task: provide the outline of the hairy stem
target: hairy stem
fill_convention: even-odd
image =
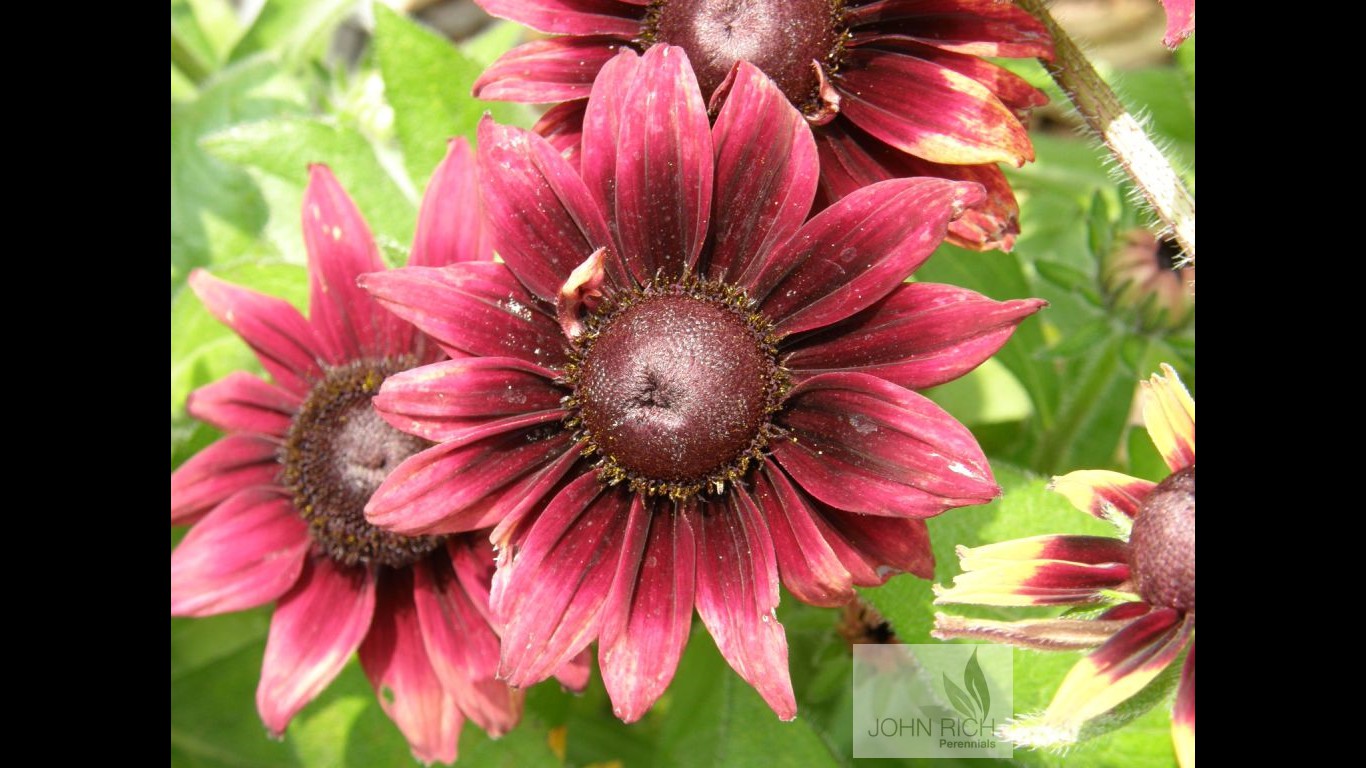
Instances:
[[[1053,62],[1043,62],[1049,73],[1067,95],[1088,125],[1104,142],[1182,249],[1186,263],[1193,264],[1195,256],[1195,206],[1193,196],[1182,179],[1144,131],[1139,122],[1127,109],[1049,12],[1043,0],[1017,0],[1018,4],[1041,21],[1049,30],[1055,41],[1056,57]]]

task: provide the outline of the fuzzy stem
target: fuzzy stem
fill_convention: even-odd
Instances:
[[[1189,264],[1193,265],[1195,256],[1195,206],[1193,196],[1181,178],[1143,130],[1139,122],[1127,109],[1049,12],[1043,0],[1017,0],[1019,5],[1037,18],[1048,28],[1054,39],[1056,54],[1054,62],[1041,61],[1055,81],[1067,95],[1088,125],[1106,144],[1114,157],[1140,189],[1143,195],[1180,246]]]

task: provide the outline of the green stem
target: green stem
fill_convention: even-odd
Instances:
[[[1056,58],[1051,62],[1042,62],[1052,77],[1067,95],[1088,125],[1105,143],[1116,160],[1138,187],[1159,218],[1180,246],[1189,262],[1193,265],[1195,256],[1195,206],[1193,196],[1183,180],[1144,131],[1138,119],[1127,109],[1049,12],[1043,0],[1017,0],[1019,5],[1037,18],[1048,28],[1054,39]]]

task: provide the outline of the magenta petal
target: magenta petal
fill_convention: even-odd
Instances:
[[[641,58],[633,50],[623,49],[603,66],[594,83],[591,96],[585,103],[580,128],[581,144],[580,171],[590,194],[606,217],[615,236],[616,206],[617,148],[622,114],[626,111],[626,101],[641,65]],[[623,260],[624,254],[616,238],[617,244],[607,256],[605,267],[613,285],[627,287],[635,279]]]
[[[870,373],[910,389],[923,389],[949,382],[971,371],[999,350],[1022,320],[1046,305],[1044,301],[1035,299],[998,302],[966,289],[931,283],[901,284],[887,298],[844,323],[801,339],[784,363],[800,379],[826,371],[855,370]]]
[[[714,279],[731,281],[797,231],[810,210],[820,170],[814,139],[804,119],[768,77],[747,62],[741,62],[735,71],[733,81],[714,128],[716,185],[712,216],[714,235],[708,274]]]
[[[1167,16],[1167,25],[1163,43],[1169,48],[1175,49],[1193,33],[1195,21],[1195,0],[1161,0],[1163,6]]]
[[[206,616],[254,607],[277,599],[293,585],[298,577],[311,542],[306,526],[289,499],[275,489],[251,488],[234,495],[207,515],[193,527],[171,554],[171,614],[179,616]]]
[[[592,649],[586,648],[555,671],[554,676],[563,688],[574,693],[582,693],[586,688],[591,675]]]
[[[843,605],[855,597],[851,576],[818,528],[807,500],[794,488],[781,470],[769,462],[765,462],[762,472],[755,474],[753,493],[759,507],[764,512],[773,539],[779,571],[783,582],[796,598],[809,604],[827,607]]]
[[[1049,100],[1045,93],[1029,84],[1025,79],[1004,68],[977,56],[949,52],[901,35],[874,35],[860,37],[855,45],[870,45],[879,49],[887,49],[908,55],[958,72],[982,84],[1021,119],[1027,116],[1031,109],[1046,104]]]
[[[725,507],[717,504],[706,513],[697,509],[689,510],[696,535],[697,563],[696,603],[698,612],[724,658],[764,699],[782,720],[792,720],[796,714],[796,704],[788,669],[788,652],[784,629],[774,613],[779,600],[779,583],[773,544],[763,516],[746,493],[736,490],[729,495]]]
[[[816,521],[827,541],[850,573],[854,584],[860,586],[879,586],[896,574],[909,573],[924,579],[933,579],[935,561],[925,520],[843,512],[817,504],[812,506],[819,511]]]
[[[366,508],[367,519],[372,524],[406,535],[414,536],[435,532],[449,533],[480,528],[498,522],[486,502],[506,489],[519,488],[518,481],[532,481],[538,472],[572,449],[573,441],[569,434],[557,429],[549,438],[541,435],[542,429],[533,425],[514,427],[501,432],[490,429],[487,436],[458,443],[439,445],[414,455],[395,468],[375,492]],[[503,499],[504,504],[516,502],[512,499]]]
[[[617,35],[630,40],[640,33],[644,14],[637,3],[608,0],[477,0],[478,4],[491,15],[514,21],[544,33],[574,35]]]
[[[446,156],[437,167],[428,183],[423,199],[408,265],[438,267],[459,262],[473,261],[492,262],[493,250],[491,237],[483,223],[482,206],[479,196],[474,156],[467,139],[459,137],[450,140]]]
[[[1016,115],[985,86],[960,72],[933,62],[900,53],[864,48],[847,49],[842,70],[833,78],[840,93],[842,114],[868,133],[901,150],[935,162],[954,164],[976,164],[1005,162],[1021,165],[1035,156],[1026,131]]]
[[[193,270],[188,279],[188,284],[208,310],[221,322],[233,329],[252,349],[272,378],[287,390],[301,397],[309,392],[313,382],[322,378],[322,344],[309,323],[293,306],[281,299],[263,295],[218,279],[201,270]]]
[[[602,611],[617,565],[631,497],[623,488],[605,488],[593,473],[586,473],[564,488],[541,513],[523,540],[514,546],[494,583],[491,598],[492,613],[504,622],[500,677],[518,688],[545,679],[582,650],[597,636]]]
[[[877,377],[858,373],[830,373],[818,375],[794,387],[782,414],[790,438],[773,443],[773,455],[803,489],[827,504],[849,512],[925,518],[950,508],[989,501],[999,494],[986,458],[974,437],[960,422],[924,397]]]
[[[495,123],[486,115],[479,125],[478,161],[485,213],[494,233],[497,251],[517,278],[538,297],[553,304],[562,284],[574,268],[600,247],[611,245],[606,222],[578,174],[552,145],[532,132]]]
[[[707,235],[713,187],[713,146],[707,111],[686,53],[680,48],[657,44],[644,53],[622,104],[615,153],[615,204],[609,218],[620,243],[621,257],[638,282],[645,282],[659,274],[675,278],[694,266]]]
[[[643,502],[637,494],[632,506],[617,570],[608,598],[599,643],[599,660],[604,684],[614,705],[614,713],[626,723],[637,721],[654,703],[670,684],[689,634],[694,600],[695,545],[692,528],[686,516],[674,511],[671,504],[653,501]]]
[[[987,190],[986,200],[965,211],[949,225],[948,240],[958,245],[979,250],[997,248],[1010,251],[1019,232],[1019,207],[1009,183],[997,165],[947,165],[923,160],[894,148],[868,135],[846,121],[835,121],[821,128],[816,134],[821,163],[820,195],[818,206],[822,207],[873,183],[893,178],[924,176],[979,183]]]
[[[215,506],[241,490],[261,486],[275,486],[281,468],[277,456],[278,442],[254,435],[238,434],[222,438],[185,461],[170,477],[170,521],[174,526],[192,523]]]
[[[567,37],[536,40],[517,47],[504,54],[481,74],[472,87],[475,98],[487,100],[501,100],[534,103],[552,103],[587,98],[598,70],[624,45],[622,39],[609,37]]]
[[[385,571],[380,580],[376,610],[368,633],[359,649],[360,662],[384,710],[404,735],[414,756],[424,764],[436,761],[450,763],[456,760],[459,734],[464,720],[452,695],[445,690],[428,657],[414,597],[413,573],[408,568]]]
[[[926,260],[943,239],[948,223],[966,208],[985,198],[980,185],[928,178],[886,180],[853,193],[811,219],[789,241],[774,250],[764,262],[741,279],[766,315],[776,320],[776,333],[790,334],[839,322],[885,297]]]
[[[846,21],[854,31],[853,40],[858,41],[869,31],[888,32],[908,35],[945,50],[978,56],[1053,59],[1053,44],[1047,29],[1031,15],[1016,5],[998,0],[877,0],[860,6],[846,8]]]
[[[533,127],[533,131],[542,136],[576,169],[580,169],[581,159],[581,149],[584,115],[587,103],[586,98],[559,104],[547,110]]]
[[[340,363],[363,357],[382,357],[396,350],[406,350],[409,327],[378,311],[371,297],[355,283],[360,274],[386,269],[369,228],[350,198],[326,166],[312,165],[303,203],[303,235],[309,258],[310,290],[310,316],[318,337],[324,344],[333,363]]]
[[[282,437],[288,432],[294,416],[303,400],[294,394],[245,372],[235,371],[222,379],[191,392],[186,403],[186,410],[191,416],[226,432],[246,432],[264,435]]]
[[[384,307],[430,336],[452,357],[513,357],[543,366],[554,367],[563,363],[567,344],[554,318],[541,310],[544,305],[527,292],[504,263],[466,262],[439,269],[411,267],[363,275],[359,281]]]
[[[281,735],[295,714],[322,691],[341,670],[365,637],[376,608],[375,574],[367,568],[339,566],[329,559],[308,557],[296,586],[281,598],[272,618],[256,699],[258,711],[269,731],[276,736]]]
[[[401,372],[386,379],[372,403],[381,416],[397,429],[437,443],[453,440],[473,427],[483,425],[494,419],[546,410],[559,410],[563,392],[550,382],[556,375],[551,371],[514,358],[480,357],[443,361]]]

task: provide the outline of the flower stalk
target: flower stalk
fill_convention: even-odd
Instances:
[[[1108,147],[1116,160],[1138,187],[1146,200],[1180,246],[1183,254],[1180,266],[1194,265],[1195,256],[1195,208],[1194,197],[1182,179],[1143,129],[1137,117],[1127,109],[1070,37],[1050,14],[1043,0],[1017,0],[1019,5],[1034,16],[1047,27],[1054,40],[1056,56],[1053,61],[1040,60],[1054,80],[1066,94],[1088,125]]]

